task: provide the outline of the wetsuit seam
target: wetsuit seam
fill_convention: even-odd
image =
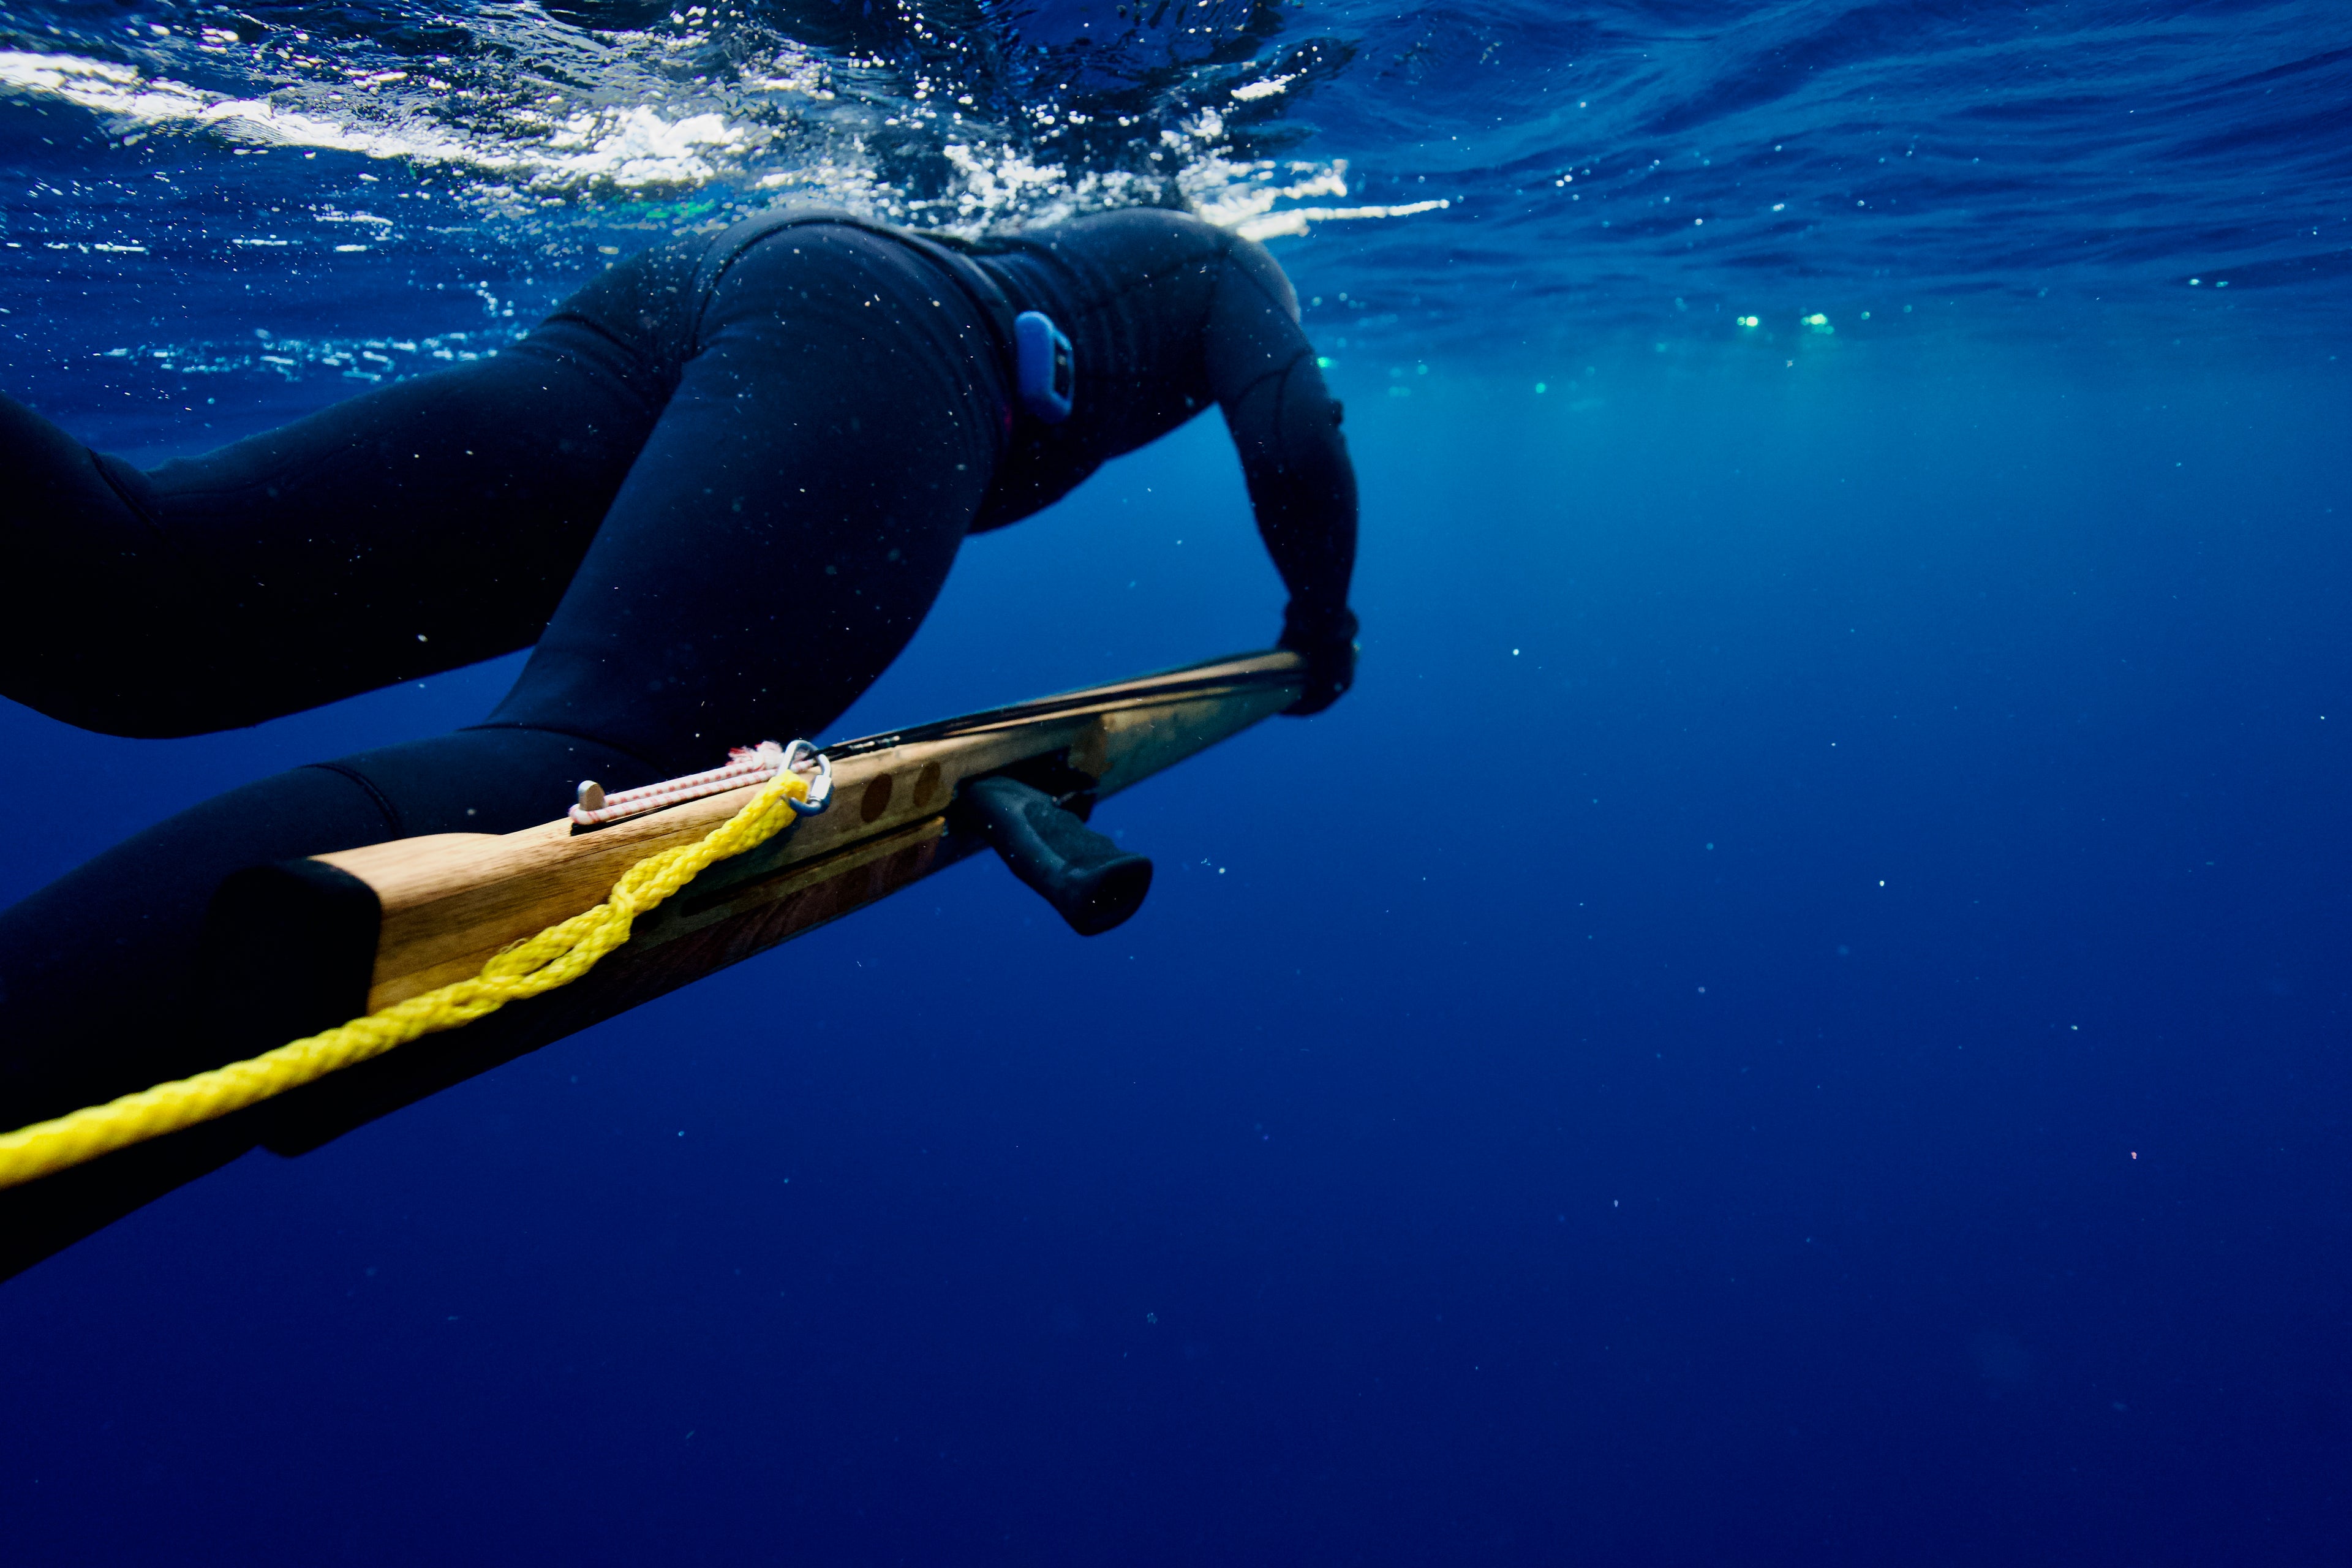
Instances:
[[[344,777],[358,785],[384,817],[388,834],[393,839],[407,837],[397,807],[388,795],[362,773],[339,762],[320,762],[303,765],[309,768],[332,773]]]
[[[1297,357],[1294,356],[1293,360],[1284,366],[1280,374],[1280,383],[1276,393],[1273,420],[1273,446],[1278,468],[1287,475],[1291,470],[1286,435],[1286,405],[1292,379],[1297,364]]]
[[[129,488],[120,481],[98,453],[85,448],[92,467],[106,485],[146,527],[158,544],[168,546],[171,542],[159,513],[145,503]]]
[[[1277,376],[1286,378],[1297,369],[1300,362],[1313,352],[1310,344],[1296,350],[1289,359],[1279,365],[1262,372],[1232,395],[1229,403],[1237,405],[1267,380]],[[1287,395],[1287,385],[1277,397],[1277,416]]]
[[[993,291],[994,300],[983,299],[969,279],[950,261],[931,253],[933,247],[952,258],[953,250],[917,236],[900,239],[906,247],[948,279],[950,285],[974,307],[991,338],[1009,383],[1017,378],[1017,346],[1007,335],[1012,318],[1017,315],[1012,296],[997,279],[972,263]]]
[[[785,217],[740,241],[717,262],[707,281],[698,283],[681,360],[698,354],[702,350],[704,320],[722,282],[734,265],[756,244],[787,228],[820,221],[814,218]],[[697,268],[697,279],[700,276],[701,265],[709,265],[709,257]]]
[[[585,314],[560,310],[541,323],[542,327],[560,321],[589,331],[628,357],[635,368],[649,381],[657,384],[667,379],[675,382],[675,376],[666,376],[646,354]],[[528,338],[513,346],[512,353],[543,353],[577,369],[593,373],[601,368],[568,349]],[[674,385],[656,401],[644,396],[626,376],[614,378],[650,418],[657,418],[676,391]]]
[[[677,358],[680,364],[704,352],[704,321],[727,275],[752,247],[787,229],[828,222],[842,225],[843,219],[835,214],[783,215],[739,241],[714,263],[708,253],[697,262],[693,277],[696,287],[686,337]],[[702,269],[711,268],[706,282]]]

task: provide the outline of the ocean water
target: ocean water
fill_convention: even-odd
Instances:
[[[506,342],[609,255],[789,195],[965,231],[1130,201],[1181,202],[1268,239],[1297,283],[1347,416],[1364,493],[1360,686],[1327,715],[1268,723],[1106,805],[1096,820],[1160,864],[1144,912],[1089,942],[984,860],[290,1160],[248,1155],[0,1287],[0,1552],[13,1563],[2326,1564],[2352,1558],[2351,640],[2352,12],[2317,0],[1502,4],[887,4],[222,6],[8,2],[0,13],[0,383],[97,445],[152,461]],[[839,728],[845,736],[1266,642],[1280,609],[1225,437],[1212,420],[1112,466],[1053,511],[971,543],[924,632]],[[127,742],[0,706],[19,832],[0,858],[0,897],[18,896],[176,805],[277,768],[477,719],[514,672],[503,660],[225,736]]]

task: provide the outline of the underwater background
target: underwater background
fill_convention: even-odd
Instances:
[[[2352,12],[2333,0],[1625,0],[1573,5],[793,0],[743,5],[5,3],[0,18],[0,384],[98,447],[152,463],[506,343],[610,257],[787,198],[967,232],[1129,202],[1181,203],[1266,239],[1293,275],[1347,419],[1363,489],[1359,687],[1324,716],[1269,722],[1105,805],[1095,822],[1160,865],[1142,914],[1089,941],[985,860],[289,1160],[247,1155],[0,1287],[0,1552],[11,1563],[2339,1563],[2352,1557],[2351,868]],[[1215,420],[1113,465],[1051,512],[971,544],[925,630],[838,730],[845,737],[1270,642],[1281,603]],[[0,704],[0,746],[19,821],[0,866],[11,900],[177,806],[278,768],[476,721],[514,675],[510,658],[235,733],[165,743],[96,737]]]

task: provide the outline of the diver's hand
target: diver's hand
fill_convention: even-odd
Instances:
[[[1305,615],[1295,603],[1286,613],[1284,628],[1276,646],[1301,654],[1308,663],[1307,689],[1300,698],[1283,711],[1287,715],[1303,716],[1319,712],[1332,705],[1351,688],[1359,650],[1355,641],[1360,623],[1352,612],[1343,608],[1335,616]]]

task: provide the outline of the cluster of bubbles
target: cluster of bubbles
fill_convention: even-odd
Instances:
[[[656,0],[550,0],[545,5],[484,4],[455,16],[413,0],[385,0],[373,7],[300,4],[245,11],[203,4],[63,8],[47,16],[14,16],[0,33],[0,92],[78,105],[123,140],[194,134],[245,148],[331,151],[455,171],[484,200],[530,203],[712,188],[740,199],[803,195],[893,221],[969,231],[1120,205],[1189,205],[1244,228],[1295,232],[1303,203],[1347,192],[1344,164],[1286,160],[1286,107],[1347,63],[1350,48],[1330,38],[1287,39],[1277,0],[1092,0],[1014,6],[1001,0],[747,0],[676,6]]]
[[[252,343],[206,343],[109,349],[97,356],[106,360],[142,360],[140,370],[190,378],[257,372],[298,381],[305,372],[327,372],[352,381],[375,384],[424,371],[491,356],[513,339],[512,331],[492,328],[431,334],[411,339],[390,338],[288,337],[256,328]]]

